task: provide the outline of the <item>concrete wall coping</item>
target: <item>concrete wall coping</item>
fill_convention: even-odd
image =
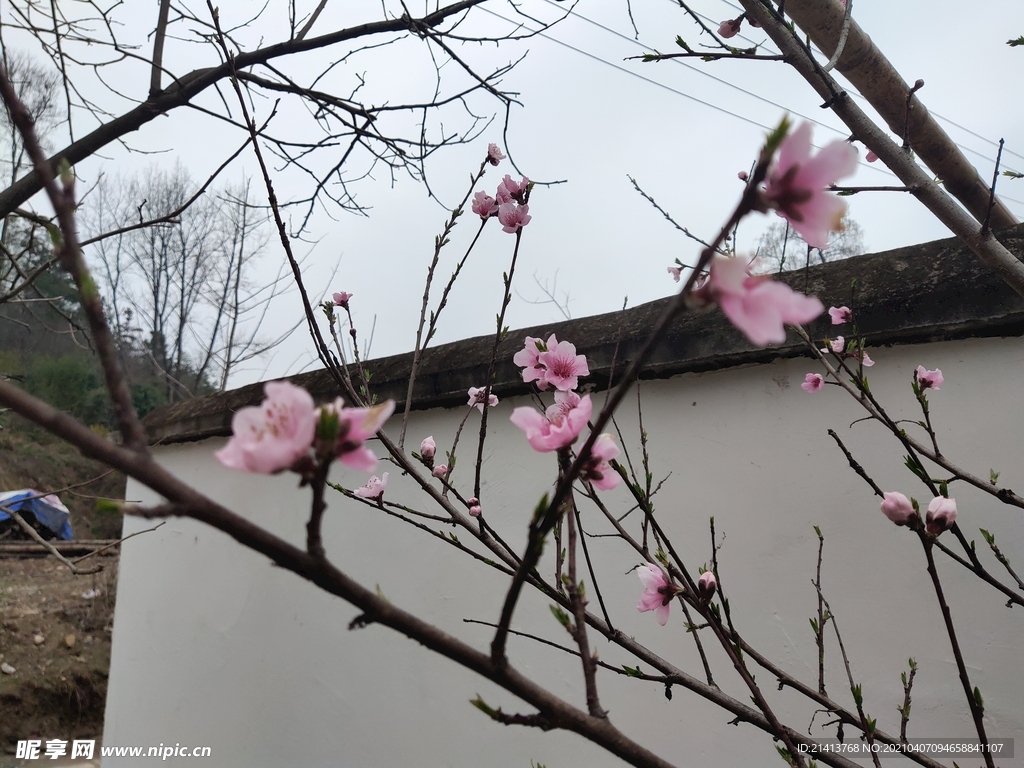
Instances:
[[[818,296],[827,307],[846,305],[853,308],[868,347],[989,336],[1024,336],[1024,301],[955,237],[815,266],[785,274],[779,278],[797,290]],[[591,374],[586,380],[601,390],[620,375],[641,346],[669,300],[665,298],[621,311],[510,331],[499,346],[493,391],[500,397],[528,394],[532,385],[525,385],[512,358],[527,336],[546,337],[552,333],[575,344],[578,352],[587,355]],[[784,344],[763,349],[753,347],[716,308],[708,311],[689,311],[675,321],[643,369],[642,378],[659,378],[810,354],[791,330]],[[426,349],[423,355],[414,390],[413,409],[465,406],[468,387],[484,385],[494,339],[492,333]],[[241,407],[259,404],[263,398],[262,382],[174,404],[152,411],[143,421],[152,442],[164,444],[230,435],[232,414]],[[365,366],[371,373],[371,391],[379,398],[405,402],[412,352],[366,361]],[[340,393],[329,372],[321,370],[292,376],[288,380],[309,390],[318,403],[330,400]],[[1020,259],[1024,254],[1024,224],[998,233],[999,240]],[[845,329],[834,328],[827,313],[807,327],[811,336],[819,339]]]

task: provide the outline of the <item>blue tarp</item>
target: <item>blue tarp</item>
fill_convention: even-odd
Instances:
[[[0,504],[13,510],[29,521],[33,517],[41,525],[53,532],[57,538],[70,541],[74,538],[70,521],[70,513],[57,497],[51,494],[38,499],[39,493],[31,488],[0,493]],[[12,518],[0,508],[0,523]]]

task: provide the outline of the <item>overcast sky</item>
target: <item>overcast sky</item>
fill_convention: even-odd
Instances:
[[[786,112],[818,121],[814,142],[819,145],[848,134],[798,75],[783,63],[674,61],[655,64],[623,60],[647,50],[673,51],[676,34],[698,47],[699,30],[673,0],[632,0],[639,40],[635,41],[625,2],[582,0],[570,16],[540,37],[499,45],[463,45],[458,53],[482,73],[527,55],[502,81],[502,88],[520,94],[504,137],[501,116],[473,144],[439,152],[429,163],[430,188],[447,207],[458,202],[490,141],[502,145],[531,180],[566,182],[534,189],[517,270],[517,291],[506,320],[512,328],[562,319],[557,307],[529,303],[544,298],[533,277],[556,289],[575,318],[662,298],[677,289],[665,269],[677,258],[691,263],[699,250],[634,191],[626,175],[631,175],[681,223],[702,237],[712,238],[742,191],[735,173],[750,166],[766,133]],[[1018,100],[1024,49],[1007,47],[1006,40],[1024,33],[1024,2],[992,0],[968,6],[952,0],[857,0],[853,14],[907,81],[926,80],[919,95],[986,178],[991,174],[999,137],[1007,139],[1003,167],[1024,171],[1024,121]],[[362,217],[327,208],[316,213],[297,252],[308,255],[305,278],[314,300],[341,289],[352,293],[357,326],[365,338],[376,318],[372,356],[394,354],[412,349],[426,267],[447,211],[418,183],[382,173],[353,187],[370,215]],[[181,160],[201,181],[245,138],[236,129],[193,109],[179,109],[126,138],[131,148],[163,153],[143,156],[115,144],[77,170],[83,179]],[[491,332],[514,239],[490,223],[442,317],[436,343]],[[364,98],[375,103],[421,100],[433,92],[434,71],[420,41],[410,40],[339,63],[317,88],[347,95],[357,75],[365,75]],[[910,195],[885,193],[850,197],[850,215],[862,226],[867,251],[878,251],[949,235]],[[267,363],[237,374],[232,385],[294,372],[312,364],[311,343],[300,332]],[[381,18],[381,2],[330,2],[311,35]],[[262,18],[237,38],[245,47],[274,42],[287,37],[285,5],[273,0]],[[494,35],[513,30],[511,5],[494,0],[472,13],[463,32]],[[156,3],[118,9],[125,33],[148,51]],[[213,52],[171,38],[166,63],[177,74],[214,61]],[[104,72],[110,84],[141,99],[148,89],[148,71],[142,64]],[[316,136],[310,116],[289,108],[279,112],[271,127],[276,135]],[[466,215],[445,252],[439,272],[445,279],[476,229],[475,217]],[[280,63],[283,69],[301,80],[341,57],[338,49]],[[739,14],[738,5],[720,0],[694,0],[691,6],[715,23]],[[278,196],[287,199],[309,195],[309,181],[297,173],[277,172]],[[291,325],[301,312],[295,296],[282,300],[270,317],[270,331]],[[1000,180],[1004,200],[1017,218],[1024,218],[1024,181]],[[524,0],[519,7],[532,17],[553,21],[566,7],[547,0]],[[754,217],[741,226],[739,246],[750,251],[773,217]],[[862,163],[852,184],[896,184],[888,170]],[[220,3],[225,25],[239,24],[262,3]],[[451,62],[443,68],[442,93],[464,88],[466,77]],[[229,181],[256,174],[255,160],[246,152],[225,174]],[[263,257],[265,274],[275,274],[283,252],[272,239]],[[491,194],[504,173],[516,173],[507,162],[487,173],[480,187]],[[499,112],[496,101],[477,97],[471,104],[477,115]],[[196,102],[223,113],[220,97],[211,90]],[[132,103],[101,94],[113,112],[125,111]],[[758,43],[768,38],[744,24],[744,33]],[[257,103],[257,120],[269,115],[271,102]],[[171,33],[185,38],[194,24],[181,24]],[[92,127],[84,116],[77,125],[77,136]],[[445,129],[461,128],[455,112]]]

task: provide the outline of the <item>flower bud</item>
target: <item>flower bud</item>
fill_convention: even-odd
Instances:
[[[434,477],[438,478],[442,478],[448,473],[448,468],[446,464],[439,464],[434,467],[431,473]]]
[[[709,600],[714,594],[717,588],[717,583],[713,572],[709,571],[705,571],[699,578],[697,584],[699,595],[705,601]]]
[[[421,442],[419,453],[423,459],[431,459],[435,456],[436,448],[435,442],[432,436],[429,436]]]
[[[905,495],[899,492],[885,492],[880,508],[883,513],[888,519],[897,525],[904,526],[908,525],[910,520],[916,514],[911,502]]]
[[[474,505],[469,508],[469,514],[474,517],[479,517],[481,514],[481,507],[478,505]]]
[[[926,531],[933,536],[937,536],[952,527],[957,518],[957,512],[955,499],[938,496],[930,502],[926,514]]]

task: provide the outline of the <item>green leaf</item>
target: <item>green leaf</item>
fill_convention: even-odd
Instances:
[[[773,155],[776,151],[789,132],[792,124],[788,116],[784,116],[778,125],[766,139],[765,150],[768,153]]]
[[[681,36],[677,36],[675,40],[676,45],[681,48],[688,53],[693,53],[693,49],[688,46],[688,45]]]
[[[570,617],[563,609],[558,606],[552,604],[549,607],[552,613],[556,619],[567,631],[571,631],[570,624]]]
[[[979,529],[982,535],[986,541],[989,546],[994,546],[995,542],[995,538],[990,532],[985,529]]]
[[[989,481],[991,485],[996,485],[998,478],[1000,473],[990,469],[990,476]]]
[[[1024,36],[1020,36],[1020,37],[1006,41],[1008,46],[1013,47],[1024,46]]]
[[[498,711],[486,704],[479,695],[474,699],[469,701],[470,703],[493,719],[497,719]]]
[[[639,666],[632,668],[626,665],[623,665],[623,669],[628,677],[641,677],[643,673],[639,667]]]

